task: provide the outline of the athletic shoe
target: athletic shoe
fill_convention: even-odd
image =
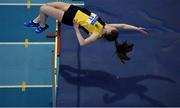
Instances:
[[[37,33],[41,33],[47,29],[48,29],[49,26],[46,24],[45,27],[41,27],[40,24],[35,31]]]
[[[33,20],[28,21],[30,22],[26,22],[25,21],[24,26],[29,27],[38,27],[39,25],[39,23],[34,23]]]

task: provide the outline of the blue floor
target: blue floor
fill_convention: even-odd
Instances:
[[[1,38],[1,42],[25,42],[23,41],[27,38],[32,42],[43,42],[54,41],[54,39],[45,38],[48,33],[52,33],[55,32],[55,21],[51,19],[48,19],[48,24],[50,25],[50,29],[43,33],[38,35],[34,32],[35,30],[31,28],[27,28],[23,26],[23,23],[26,21],[30,20],[38,15],[39,6],[31,6],[30,10],[29,8],[28,10],[26,6],[0,6],[1,10],[0,11],[2,13],[0,19],[1,20],[0,24],[1,32],[0,31]],[[10,13],[11,16],[8,16],[7,13]],[[12,19],[12,20],[8,18],[11,17],[13,17]],[[21,10],[20,12],[16,10]],[[13,16],[17,16],[15,17],[14,18]]]
[[[26,84],[34,85],[32,84],[47,85],[51,85],[52,67],[52,58],[51,60],[52,51],[54,47],[54,45],[39,45],[29,46],[29,48],[24,48],[23,45],[1,45],[0,47],[1,57],[0,55],[1,62],[0,60],[1,67],[0,65],[1,72],[0,81],[0,85],[13,85],[11,84],[17,85],[21,84],[22,81],[26,81],[28,83]],[[39,77],[41,76],[42,78]]]
[[[79,46],[74,32],[72,28],[64,25],[62,27],[61,39],[62,41],[61,49],[59,85],[58,91],[57,106],[62,107],[72,106],[73,107],[79,106],[96,107],[115,107],[113,106],[122,107],[126,106],[128,107],[133,106],[137,107],[144,106],[170,106],[168,107],[176,106],[180,106],[180,97],[179,93],[180,89],[180,78],[179,80],[180,72],[179,66],[180,62],[180,50],[178,50],[180,43],[180,34],[179,21],[180,17],[179,13],[180,7],[180,0],[151,0],[147,1],[141,0],[94,0],[85,0],[85,7],[96,13],[108,23],[126,23],[147,28],[150,34],[148,38],[138,33],[134,32],[120,32],[119,42],[127,40],[135,45],[134,49],[130,54],[131,60],[125,64],[122,64],[117,58],[115,54],[115,49],[113,43],[106,42],[105,40],[100,40],[90,45],[83,47]],[[37,15],[39,7],[32,6],[30,10],[24,6],[14,7],[0,6],[1,17],[0,18],[0,42],[15,42],[19,41],[23,42],[26,37],[31,41],[42,42],[51,42],[55,40],[45,38],[46,34],[54,32],[55,28],[54,21],[52,18],[48,19],[48,24],[50,25],[50,29],[44,33],[40,35],[35,34],[33,29],[28,29],[21,25],[25,21]],[[51,90],[47,89],[31,89],[24,93],[20,93],[15,89],[0,89],[0,106],[33,106],[33,104],[37,106],[50,106],[53,104],[45,98],[52,99],[50,94]],[[4,73],[5,69],[3,59],[12,59],[20,57],[14,53],[11,54],[15,57],[6,58],[3,51],[6,49],[0,47],[1,56],[0,67],[0,74]],[[22,97],[22,104],[18,104],[14,101],[17,97]],[[37,72],[33,70],[37,68],[41,70],[47,70],[44,68],[39,68],[31,64],[32,68],[29,71]],[[37,48],[33,48],[41,55],[44,51],[48,51],[50,50],[45,48],[43,52]],[[8,25],[7,22],[8,17],[7,13],[11,13],[13,17],[13,20],[8,20]],[[0,76],[0,84],[7,80],[6,78]],[[40,96],[43,101],[38,98],[40,104],[32,99]],[[33,3],[44,3],[47,1],[34,0]],[[41,62],[37,61],[37,66],[40,62],[43,67],[45,67],[43,58]],[[35,53],[26,53],[29,57],[33,57]],[[22,74],[29,76],[33,76],[33,74],[26,74],[26,72]],[[9,101],[13,101],[11,105],[7,105]],[[23,59],[18,59],[17,65]],[[9,30],[10,24],[14,29]],[[12,92],[12,95],[7,96],[5,95]],[[17,69],[13,63],[9,63]],[[45,74],[41,71],[39,75]],[[2,0],[2,4],[7,1]],[[46,57],[49,55],[44,55],[41,57]],[[11,49],[12,52],[18,52]],[[14,0],[13,3],[18,1]],[[22,10],[20,12],[16,10]],[[44,92],[46,95],[43,96]],[[18,2],[23,2],[19,0]],[[40,58],[35,58],[36,60]]]
[[[51,26],[48,30],[41,34],[36,34],[34,28],[30,28],[24,27],[23,23],[26,21],[31,20],[38,15],[40,6],[34,6],[33,3],[43,3],[50,2],[50,0],[48,1],[39,0],[39,1],[32,0],[30,9],[27,8],[26,4],[20,5],[18,4],[26,3],[26,1],[17,1],[19,0],[8,1],[2,0],[0,4],[0,12],[2,13],[0,19],[0,78],[0,107],[48,107],[52,106],[52,66],[53,62],[52,51],[56,47],[52,44],[30,45],[29,44],[27,49],[24,42],[27,38],[30,43],[35,42],[39,43],[46,42],[53,42],[56,40],[52,38],[46,38],[47,34],[51,33],[55,33],[55,21],[52,17],[47,20],[47,24]],[[22,86],[22,82],[26,82],[27,86],[44,86],[42,87],[27,87],[25,92],[23,92],[21,87],[17,86]],[[79,1],[73,1],[73,3],[82,3]],[[12,43],[14,45],[9,44],[9,45],[4,43]],[[23,44],[14,44],[20,42]],[[59,70],[59,68],[56,69]]]
[[[14,89],[0,89],[0,107],[51,107],[52,105],[52,89],[50,88],[29,88],[25,91],[27,92],[23,92],[19,89],[12,88]]]
[[[50,87],[26,88],[26,92],[23,92],[21,87],[9,88],[4,86],[21,86],[23,81],[25,81],[27,85],[31,85],[33,86],[40,85],[47,86],[52,85],[52,50],[54,50],[54,44],[48,45],[29,45],[26,49],[24,44],[14,45],[2,45],[1,43],[0,48],[0,103],[0,107],[36,107],[34,106],[43,107],[48,107],[52,106],[52,88]],[[54,39],[45,38],[48,33],[55,33],[55,21],[49,18],[47,23],[51,25],[49,30],[42,34],[38,35],[35,33],[34,29],[24,27],[23,24],[25,21],[30,20],[38,14],[39,6],[33,6],[29,9],[25,6],[4,6],[0,6],[1,17],[0,18],[0,43],[12,42],[16,43],[17,42],[24,42],[26,38],[30,42],[54,42]]]
[[[107,23],[126,23],[147,28],[150,34],[148,38],[138,33],[134,32],[121,32],[120,34],[119,41],[127,40],[135,44],[135,48],[130,54],[131,60],[126,64],[122,64],[117,58],[115,54],[115,49],[113,43],[110,43],[103,40],[98,41],[93,44],[83,47],[78,46],[75,34],[71,28],[65,26],[62,33],[61,70],[60,82],[61,88],[58,92],[59,93],[58,102],[58,106],[86,106],[90,107],[95,106],[97,107],[102,106],[106,107],[119,106],[117,107],[126,106],[180,106],[179,102],[180,98],[179,92],[180,90],[180,78],[179,80],[180,72],[179,66],[180,62],[180,52],[179,48],[180,44],[180,34],[179,21],[180,17],[179,13],[180,7],[180,1],[176,0],[151,0],[147,1],[141,0],[105,0],[101,1],[97,0],[85,0],[85,7],[100,15]]]

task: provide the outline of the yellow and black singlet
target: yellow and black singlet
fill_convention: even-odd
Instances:
[[[103,29],[105,25],[105,24],[100,17],[98,17],[95,13],[91,13],[89,10],[82,8],[72,5],[69,8],[64,14],[62,21],[62,23],[69,25],[73,26],[71,25],[73,25],[73,21],[74,19],[78,21],[77,22],[80,24],[80,28],[82,28],[85,32],[89,34],[90,33],[94,33],[98,34],[99,38],[101,38],[103,34]]]

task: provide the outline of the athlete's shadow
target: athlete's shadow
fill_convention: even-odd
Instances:
[[[159,80],[166,81],[172,83],[174,83],[174,81],[166,77],[157,76],[151,75],[145,75],[137,76],[126,78],[118,78],[118,77],[107,72],[97,70],[79,70],[67,65],[62,65],[61,67],[61,71],[60,73],[62,76],[68,83],[80,86],[87,87],[97,87],[103,89],[107,91],[112,92],[111,94],[106,93],[103,97],[105,103],[108,104],[116,101],[125,99],[129,94],[136,94],[142,98],[140,99],[143,99],[147,101],[153,105],[151,106],[164,106],[162,103],[144,94],[148,91],[148,89],[147,87],[143,85],[138,83],[139,82],[150,79],[153,80]],[[79,74],[79,78],[77,77]]]

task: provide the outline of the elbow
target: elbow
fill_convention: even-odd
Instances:
[[[80,46],[85,46],[87,44],[84,42],[85,41],[79,43]]]
[[[85,46],[85,44],[84,43],[80,43],[80,46]]]

